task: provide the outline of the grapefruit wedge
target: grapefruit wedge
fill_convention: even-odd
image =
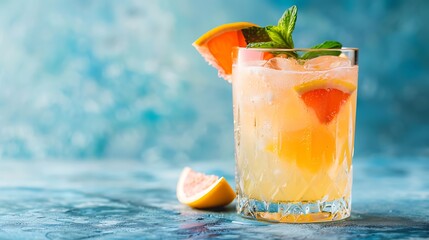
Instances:
[[[315,80],[313,81],[304,83],[295,87],[295,89],[307,107],[313,109],[319,121],[324,124],[329,124],[336,116],[340,110],[341,106],[345,103],[351,94],[355,91],[356,87],[355,85],[349,82],[338,80],[327,81],[325,80]]]
[[[234,47],[247,47],[246,37],[245,37],[242,30],[258,26],[257,25],[249,22],[237,22],[220,25],[205,33],[192,44],[208,63],[218,70],[218,75],[226,80],[230,80],[232,69],[232,51]],[[250,41],[261,41],[265,39],[258,39],[257,29],[254,29],[251,33],[252,38],[247,38]]]
[[[178,182],[176,191],[179,202],[194,208],[203,209],[222,207],[227,205],[235,199],[235,193],[224,177],[220,177],[212,175],[207,175],[194,171],[190,167],[185,167],[181,174]]]

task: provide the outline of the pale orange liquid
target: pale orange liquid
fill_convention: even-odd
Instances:
[[[343,198],[348,199],[351,193],[352,173],[352,160],[354,140],[356,100],[356,88],[342,105],[338,113],[333,120],[328,123],[321,123],[312,109],[305,105],[295,87],[304,83],[318,80],[329,81],[344,81],[357,86],[357,66],[346,68],[325,71],[303,72],[283,71],[254,66],[236,66],[234,70],[233,83],[235,138],[236,144],[237,186],[239,193],[249,198],[263,201],[276,202],[302,202],[323,200],[328,201]]]

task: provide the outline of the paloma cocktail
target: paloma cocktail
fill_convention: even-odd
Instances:
[[[235,137],[236,147],[236,183],[238,194],[238,211],[245,216],[284,222],[309,222],[345,219],[350,214],[352,174],[352,161],[354,137],[358,70],[355,49],[342,49],[342,56],[322,56],[307,60],[295,60],[280,52],[289,50],[277,50],[272,54],[273,50],[239,48],[237,52],[232,74]]]

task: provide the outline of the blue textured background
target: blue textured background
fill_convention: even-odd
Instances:
[[[429,27],[429,1],[370,0],[320,1],[313,0],[287,1],[255,1],[244,7],[242,1],[223,0],[219,1],[166,0],[152,1],[80,1],[0,1],[0,157],[12,159],[56,159],[121,158],[163,160],[233,159],[233,133],[230,85],[217,77],[216,71],[206,64],[191,45],[198,36],[213,27],[226,22],[248,21],[264,25],[274,24],[286,8],[293,4],[298,4],[299,13],[294,37],[297,47],[307,47],[328,39],[340,40],[345,46],[360,47],[360,76],[355,157],[375,155],[429,156]]]

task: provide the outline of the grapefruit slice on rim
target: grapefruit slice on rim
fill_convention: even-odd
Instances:
[[[247,47],[246,37],[243,34],[242,29],[253,27],[257,27],[257,25],[249,22],[235,22],[221,25],[205,33],[192,44],[210,65],[214,66],[218,71],[218,75],[229,81],[232,71],[232,51],[234,47]],[[253,41],[257,41],[257,37],[255,36],[256,39],[249,39]]]
[[[340,80],[333,80],[329,81],[325,80],[314,80],[316,81],[307,82],[302,84],[295,87],[295,89],[302,99],[306,106],[314,110],[317,117],[321,123],[325,124],[329,124],[336,116],[340,110],[341,106],[346,102],[349,97],[355,90],[356,86],[352,83]]]
[[[212,175],[207,175],[194,171],[190,167],[185,167],[181,174],[178,182],[176,191],[178,200],[182,203],[194,208],[203,209],[220,207],[225,206],[232,202],[235,198],[235,193],[224,177],[220,177]]]

